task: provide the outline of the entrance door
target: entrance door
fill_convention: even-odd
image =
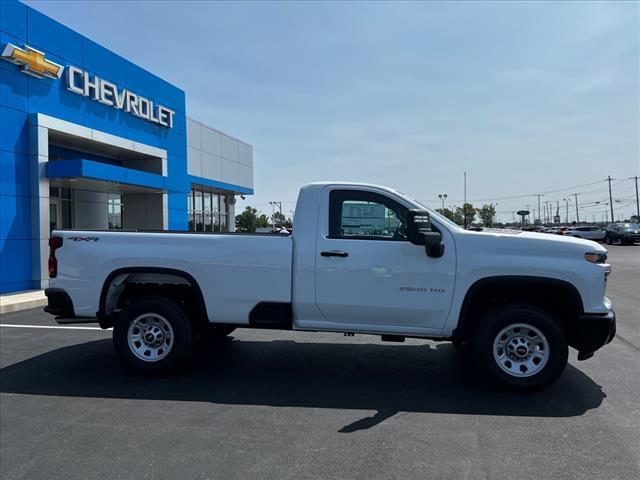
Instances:
[[[417,328],[440,329],[445,323],[451,303],[454,285],[455,253],[451,238],[443,233],[445,252],[441,258],[433,258],[426,255],[424,246],[416,246],[406,239],[407,208],[391,198],[379,193],[358,190],[336,189],[329,192],[329,235],[318,235],[316,247],[316,303],[326,320],[339,329],[351,329],[355,331],[367,331],[367,325],[395,326],[409,330]]]

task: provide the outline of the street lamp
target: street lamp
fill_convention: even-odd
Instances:
[[[447,196],[446,192],[445,194],[438,194],[438,198],[441,199],[442,203],[442,211],[443,215],[444,213],[445,208],[444,203],[447,197]]]

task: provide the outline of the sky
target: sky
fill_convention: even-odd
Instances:
[[[292,213],[299,187],[308,182],[331,180],[367,182],[391,186],[435,208],[440,206],[439,194],[448,194],[445,206],[463,204],[465,170],[467,174],[467,198],[476,206],[494,202],[500,220],[511,221],[514,210],[537,208],[537,194],[544,194],[540,202],[559,203],[562,222],[570,199],[569,220],[575,219],[575,192],[581,218],[600,221],[609,210],[607,176],[611,176],[616,219],[636,213],[634,177],[640,173],[640,2],[456,2],[444,3],[232,2],[30,2],[26,3],[185,90],[188,115],[254,146],[255,195],[237,201],[236,210],[251,205],[266,213],[272,213],[268,201],[282,201],[285,215]]]

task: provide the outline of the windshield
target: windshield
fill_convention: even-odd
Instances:
[[[636,223],[626,223],[622,225],[622,228],[627,229],[634,229],[632,230],[640,229],[640,224]]]

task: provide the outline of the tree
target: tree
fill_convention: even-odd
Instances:
[[[473,205],[469,203],[465,203],[462,207],[457,207],[456,214],[463,220],[458,224],[462,224],[467,227],[474,221],[477,210],[473,206]]]
[[[243,212],[235,217],[236,230],[242,232],[255,232],[258,225],[258,213],[256,209],[248,205]],[[262,214],[261,217],[265,217]]]
[[[452,221],[456,221],[454,219],[454,215],[455,215],[453,211],[447,208],[441,209],[443,208],[436,209],[436,211],[442,215],[446,218]]]
[[[279,212],[274,212],[272,216],[274,226],[276,227],[280,227],[286,224],[286,219],[285,215]]]
[[[463,225],[463,217],[461,208],[457,207],[455,211],[447,208],[441,209],[436,209],[436,211],[448,219],[454,222],[459,225]]]
[[[268,228],[270,225],[270,221],[268,216],[264,214],[260,214],[257,219],[256,226],[256,228]]]
[[[484,227],[490,228],[494,225],[496,213],[495,207],[490,204],[486,204],[476,211],[482,222]]]

